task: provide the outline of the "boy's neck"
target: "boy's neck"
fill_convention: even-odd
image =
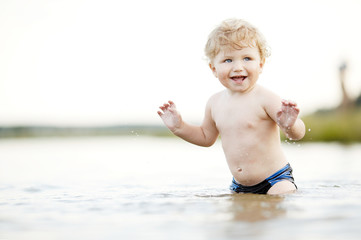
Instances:
[[[258,87],[258,84],[253,84],[255,85],[245,91],[233,91],[227,88],[226,89],[227,94],[230,96],[239,96],[237,95],[241,96],[246,95],[251,92],[256,88]]]

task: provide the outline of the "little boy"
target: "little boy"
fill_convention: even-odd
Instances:
[[[207,103],[203,122],[199,127],[184,122],[174,103],[170,101],[161,106],[158,112],[164,123],[174,134],[191,143],[201,146],[211,146],[220,134],[222,145],[229,168],[233,176],[233,180],[230,189],[235,192],[240,193],[279,194],[291,192],[297,189],[292,173],[292,169],[282,152],[279,127],[289,139],[296,140],[303,138],[305,131],[305,125],[298,116],[300,110],[294,102],[282,100],[272,92],[256,83],[265,63],[265,58],[269,56],[265,40],[258,30],[246,21],[235,19],[231,19],[223,22],[210,33],[205,49],[205,53],[209,60],[209,66],[215,76],[226,89],[211,96]]]

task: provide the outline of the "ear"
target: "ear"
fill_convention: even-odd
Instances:
[[[209,63],[209,66],[213,73],[216,78],[218,78],[217,72],[216,69],[212,63]]]
[[[262,59],[260,62],[260,69],[259,73],[262,73],[265,62],[265,59]]]

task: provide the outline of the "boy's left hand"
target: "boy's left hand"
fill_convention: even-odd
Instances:
[[[282,104],[281,111],[280,109],[277,113],[277,122],[280,127],[286,129],[290,129],[295,123],[298,117],[298,115],[300,111],[295,102],[284,100],[282,100]]]

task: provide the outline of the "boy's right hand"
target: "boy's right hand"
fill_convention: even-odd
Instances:
[[[169,101],[168,102],[159,107],[162,111],[159,111],[157,112],[158,114],[161,118],[166,126],[173,132],[180,128],[182,124],[182,120],[181,116],[178,112],[174,103],[175,102]]]

